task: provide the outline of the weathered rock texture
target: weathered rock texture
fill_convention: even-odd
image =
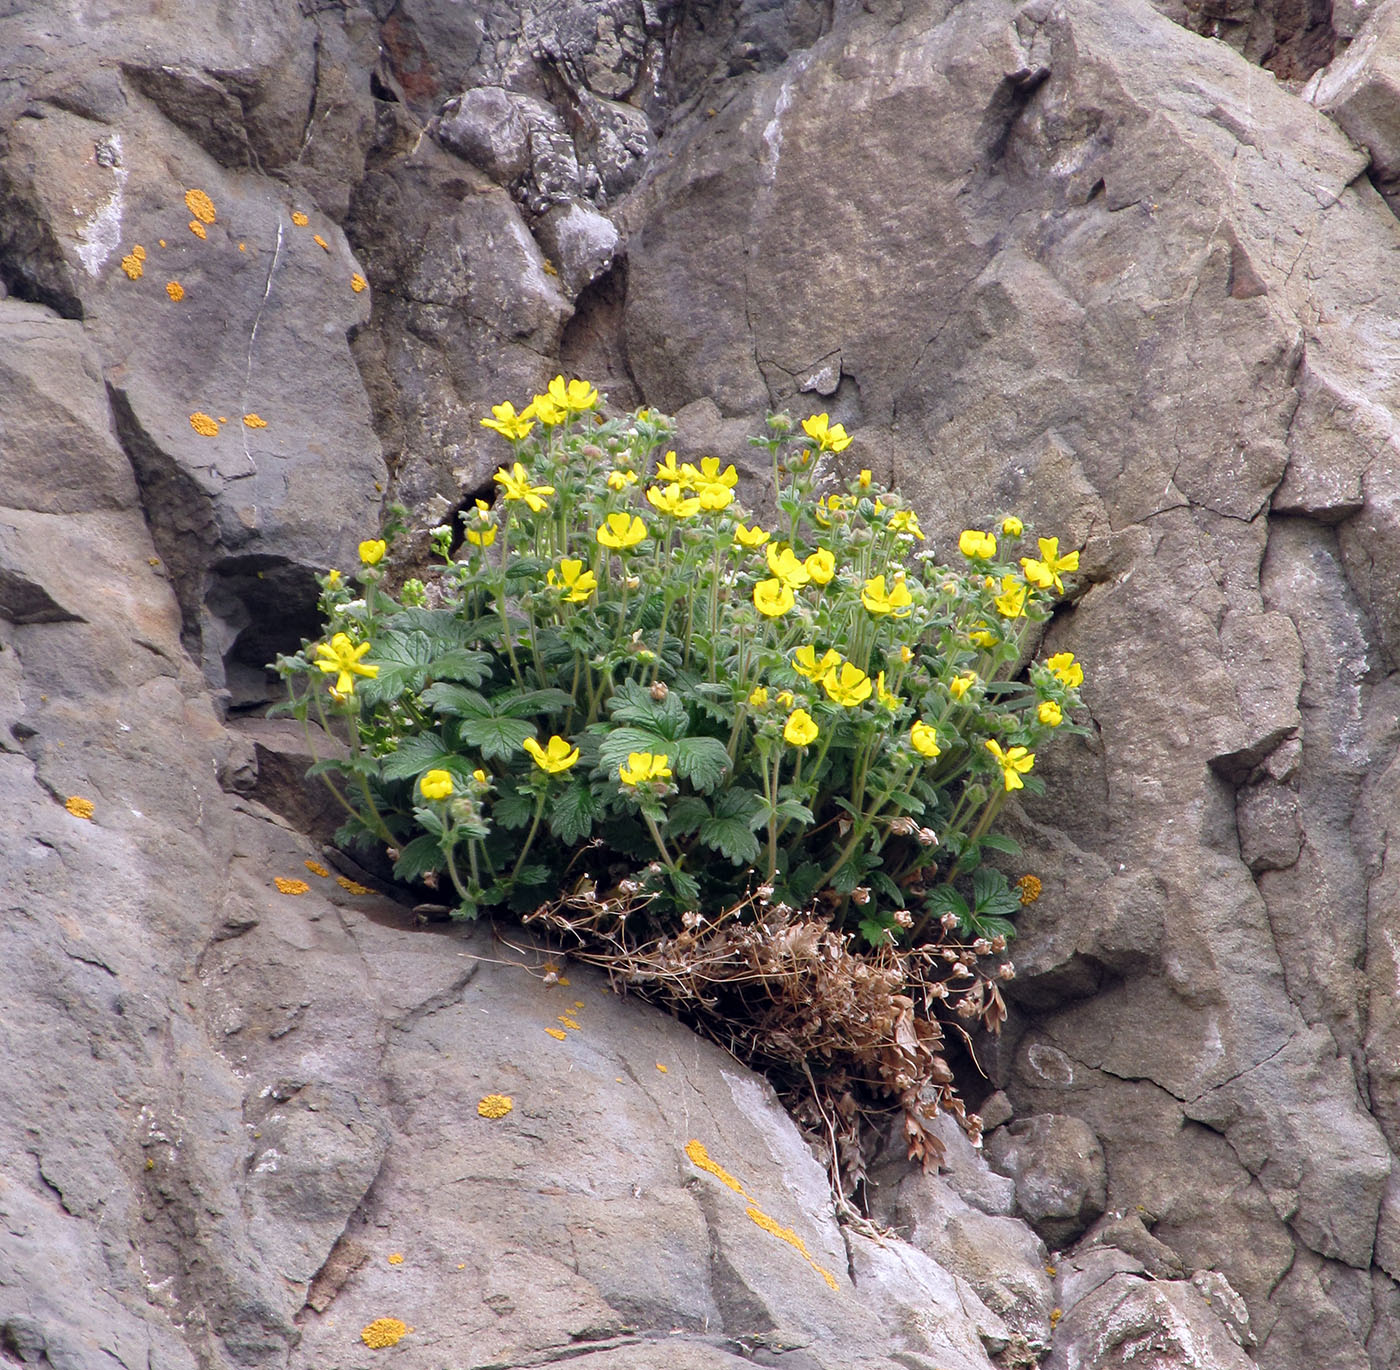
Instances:
[[[393,1315],[415,1327],[395,1353],[407,1365],[845,1365],[1134,1364],[1390,1370],[1400,1349],[1400,933],[1397,660],[1400,656],[1399,225],[1367,176],[1391,190],[1393,5],[1153,5],[1144,0],[465,4],[192,4],[109,13],[33,0],[0,18],[0,619],[0,847],[7,965],[0,1245],[0,1352],[22,1363],[70,1367],[367,1366],[360,1326]],[[312,575],[349,559],[387,493],[433,523],[487,481],[498,453],[476,421],[489,401],[522,400],[560,368],[587,374],[617,399],[681,411],[682,438],[736,460],[766,406],[829,412],[857,438],[841,461],[891,474],[912,493],[934,549],[951,555],[958,530],[1014,508],[1084,550],[1079,588],[1045,639],[1085,661],[1092,738],[1039,759],[1050,792],[1016,820],[1045,897],[1024,916],[1012,1023],[978,1052],[995,1077],[1005,1179],[954,1148],[945,1181],[877,1165],[871,1211],[900,1234],[880,1241],[834,1224],[816,1166],[761,1084],[666,1020],[610,998],[590,977],[546,985],[538,958],[459,933],[416,930],[389,898],[351,893],[303,867],[328,819],[295,784],[296,743],[265,725],[233,730],[226,713],[269,697],[263,662],[313,629]],[[475,1112],[488,1091],[516,1099],[499,1121]],[[215,206],[207,225],[184,199],[196,188]]]

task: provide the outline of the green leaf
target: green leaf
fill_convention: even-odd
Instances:
[[[423,702],[439,714],[465,718],[490,717],[493,711],[489,702],[478,692],[456,684],[436,683],[424,690],[421,697]]]
[[[788,902],[798,906],[806,905],[815,893],[824,870],[819,864],[809,861],[801,864],[790,875],[787,880]]]
[[[869,874],[869,882],[872,888],[896,907],[903,908],[905,903],[904,891],[882,870],[872,870]]]
[[[380,760],[380,773],[385,780],[415,779],[429,769],[446,769],[464,786],[470,778],[471,768],[463,757],[449,749],[443,738],[437,732],[425,732],[405,739],[395,751]]]
[[[513,830],[525,827],[531,821],[534,810],[534,800],[532,796],[517,789],[503,787],[491,809],[491,819],[498,828]]]
[[[858,925],[861,934],[872,948],[890,944],[895,940],[895,923],[889,915],[880,914],[863,916]]]
[[[1020,907],[1019,894],[1012,892],[1003,873],[992,868],[984,866],[976,870],[973,876],[973,912],[976,917],[1013,915]]]
[[[715,737],[683,737],[675,743],[672,763],[677,773],[701,791],[710,792],[720,783],[730,765],[726,746]]]
[[[964,897],[950,885],[945,884],[937,886],[929,892],[925,899],[925,910],[936,918],[946,913],[952,912],[965,921],[971,913]]]
[[[601,817],[602,808],[586,783],[580,779],[569,784],[552,799],[548,807],[550,831],[565,845],[575,845],[590,835],[595,818]]]
[[[760,845],[748,823],[741,818],[712,816],[701,823],[699,830],[699,839],[707,846],[720,852],[736,866],[752,865],[759,859]]]
[[[395,879],[405,882],[411,882],[419,879],[425,874],[442,870],[445,863],[437,838],[425,833],[416,837],[402,848],[393,869]]]
[[[775,811],[777,818],[786,821],[795,821],[809,826],[815,821],[813,812],[809,807],[794,799],[785,799],[778,804]]]
[[[689,720],[679,691],[668,691],[665,698],[659,701],[653,698],[649,689],[637,681],[627,680],[620,685],[610,700],[608,706],[613,718],[622,723],[639,725],[652,731],[667,740],[673,740],[684,736],[688,729]]]
[[[668,811],[666,827],[667,835],[679,838],[684,837],[698,830],[702,822],[710,817],[710,810],[705,801],[697,796],[679,796],[671,805]]]
[[[537,729],[535,725],[520,719],[497,717],[463,719],[458,725],[458,733],[465,744],[479,748],[483,757],[494,760],[509,760],[519,754],[526,739],[536,737]]]
[[[1013,838],[1007,835],[989,832],[983,835],[979,844],[984,848],[1013,857],[1020,856],[1022,851],[1020,844]]]
[[[574,704],[573,696],[560,689],[547,688],[521,692],[511,691],[495,696],[491,702],[491,712],[500,717],[525,718],[540,715],[548,716],[561,712]]]
[[[687,873],[677,870],[673,870],[668,873],[672,889],[679,903],[693,908],[700,903],[700,891],[698,882]]]

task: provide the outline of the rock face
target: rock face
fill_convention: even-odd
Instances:
[[[1389,1370],[1400,1354],[1400,892],[1388,840],[1400,826],[1396,673],[1400,647],[1400,369],[1390,304],[1400,291],[1400,227],[1376,188],[1391,190],[1390,4],[1174,6],[1138,0],[500,4],[190,4],[105,18],[35,0],[0,16],[0,493],[0,845],[8,960],[0,1240],[0,1350],[22,1364],[227,1368],[370,1364],[362,1326],[402,1318],[404,1363],[838,1366],[1137,1365]],[[228,715],[269,698],[264,662],[314,629],[313,574],[351,561],[387,494],[436,523],[486,483],[499,454],[477,422],[489,401],[522,400],[559,369],[587,374],[616,399],[680,411],[682,437],[738,461],[765,407],[827,412],[856,436],[842,462],[893,476],[912,494],[934,550],[1012,507],[1083,550],[1080,582],[1043,644],[1084,660],[1093,736],[1037,760],[1050,793],[1014,819],[1045,896],[1023,916],[1011,1023],[978,1051],[1000,1092],[989,1149],[1010,1180],[952,1146],[946,1179],[881,1162],[870,1210],[894,1238],[836,1225],[817,1165],[761,1083],[672,1023],[477,933],[420,930],[392,899],[306,868],[330,819],[296,784],[297,740]],[[499,1119],[476,1111],[492,1092],[514,1100]]]

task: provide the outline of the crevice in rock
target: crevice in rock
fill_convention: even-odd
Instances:
[[[1150,0],[1155,8],[1193,33],[1224,42],[1252,62],[1267,69],[1282,81],[1302,82],[1330,62],[1349,41],[1338,34],[1333,22],[1333,0],[1248,0],[1244,3],[1221,4],[1216,0]]]
[[[6,168],[7,145],[0,139],[0,284],[11,297],[51,309],[65,319],[83,320],[84,311],[63,256],[63,252],[45,214],[32,196],[26,194]]]

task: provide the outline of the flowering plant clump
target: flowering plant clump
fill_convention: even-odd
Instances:
[[[561,894],[619,895],[660,935],[688,911],[733,908],[762,886],[771,905],[817,910],[834,932],[857,934],[868,947],[919,947],[947,934],[1008,939],[1023,894],[983,857],[1016,849],[993,825],[1015,791],[1042,792],[1036,756],[1055,734],[1072,732],[1084,671],[1069,652],[1025,666],[1023,652],[1079,562],[1053,538],[1034,539],[1016,516],[963,532],[946,565],[929,553],[915,511],[867,472],[842,480],[826,466],[851,440],[823,414],[800,424],[775,414],[756,443],[772,472],[774,516],[760,520],[739,501],[737,468],[711,457],[683,461],[671,447],[673,421],[651,410],[607,418],[595,387],[560,377],[521,411],[504,402],[482,421],[505,445],[493,502],[477,499],[455,528],[432,529],[437,571],[389,593],[383,538],[362,541],[356,587],[335,570],[321,580],[326,636],[277,664],[294,683],[292,708],[349,725],[350,756],[318,765],[348,810],[341,839],[388,847],[398,879],[449,888],[461,917],[500,905],[524,913]]]

